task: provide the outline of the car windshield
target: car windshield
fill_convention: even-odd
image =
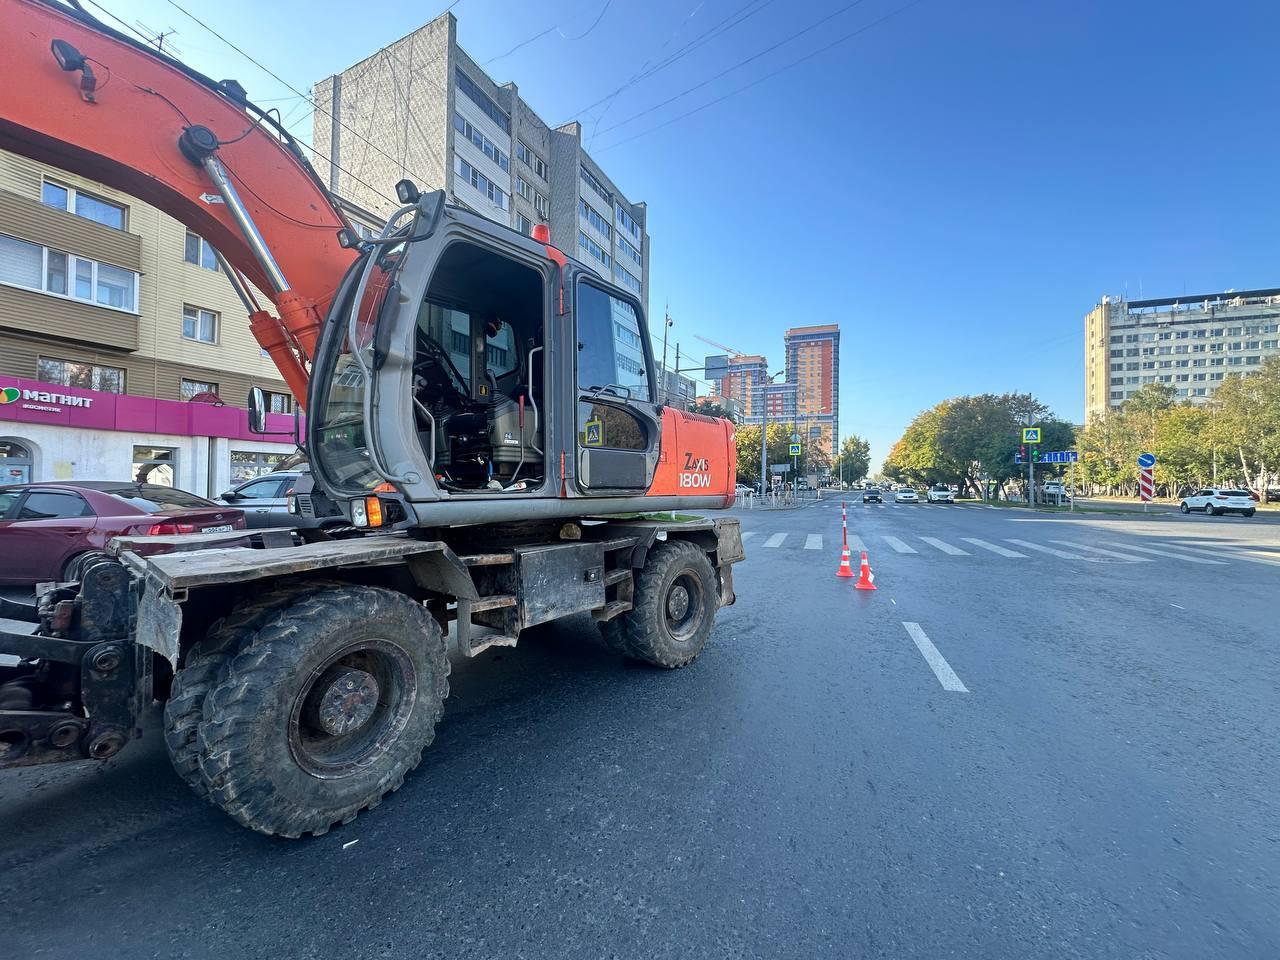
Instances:
[[[98,487],[99,492],[112,495],[147,513],[167,512],[167,511],[218,507],[214,502],[179,489],[157,485],[143,484],[138,485],[122,484],[118,486]]]

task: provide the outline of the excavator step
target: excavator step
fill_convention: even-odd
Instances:
[[[480,633],[470,636],[465,644],[461,644],[463,654],[468,657],[474,657],[488,648],[496,646],[507,647],[514,647],[517,643],[517,638],[493,632],[494,633]]]
[[[592,612],[593,618],[599,621],[607,621],[633,608],[632,602],[628,600],[616,600],[608,603],[602,608]]]
[[[515,607],[518,601],[514,595],[495,595],[478,599],[471,602],[471,613],[476,613],[496,609]]]
[[[614,570],[607,571],[604,576],[604,585],[609,586],[626,581],[632,577],[632,570],[628,568],[622,568]]]

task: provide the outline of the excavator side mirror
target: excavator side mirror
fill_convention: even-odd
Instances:
[[[255,386],[250,389],[247,400],[247,412],[249,431],[258,434],[266,434],[266,402],[263,390]]]

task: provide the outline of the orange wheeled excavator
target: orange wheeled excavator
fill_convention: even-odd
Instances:
[[[164,738],[177,772],[201,795],[253,830],[287,836],[324,833],[398,788],[430,742],[448,690],[448,639],[466,656],[516,643],[523,629],[574,614],[591,613],[612,649],[668,669],[691,663],[707,641],[718,607],[733,603],[732,564],[744,558],[736,519],[657,519],[653,513],[723,509],[733,505],[736,471],[732,424],[660,403],[644,310],[634,297],[552,246],[543,225],[529,237],[460,208],[404,179],[393,186],[400,206],[377,237],[360,237],[287,131],[233,80],[215,81],[99,22],[72,0],[0,0],[7,80],[0,87],[0,147],[126,191],[179,220],[213,246],[248,314],[250,328],[308,414],[299,441],[310,465],[309,481],[296,487],[291,509],[329,524],[261,532],[250,547],[227,545],[234,533],[147,538],[172,552],[141,557],[128,537],[71,565],[71,581],[42,585],[34,605],[0,599],[0,651],[20,661],[0,669],[0,767],[112,756],[139,735],[139,717],[155,701],[164,701]],[[255,390],[247,401],[250,426],[265,431],[263,396]]]

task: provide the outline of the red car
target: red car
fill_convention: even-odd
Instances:
[[[0,584],[25,585],[64,578],[73,559],[91,550],[102,550],[112,537],[230,531],[247,528],[243,510],[217,504],[194,494],[165,486],[114,481],[79,481],[63,483],[36,483],[0,486]]]

